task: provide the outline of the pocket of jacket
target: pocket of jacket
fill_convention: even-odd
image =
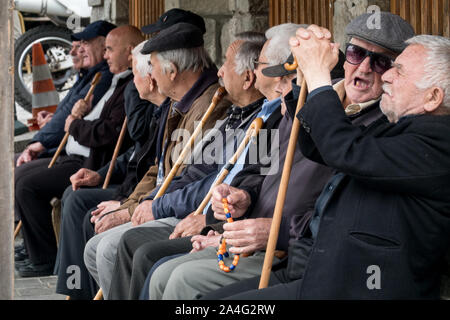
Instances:
[[[365,232],[354,231],[350,231],[349,234],[350,237],[355,240],[371,246],[382,248],[391,249],[396,249],[400,248],[401,244],[399,241],[385,237]]]

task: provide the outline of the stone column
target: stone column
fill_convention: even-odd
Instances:
[[[232,18],[223,26],[221,37],[221,44],[223,49],[222,53],[224,57],[226,50],[232,40],[234,34],[246,31],[254,31],[265,32],[269,26],[268,16],[269,16],[269,0],[229,0],[229,7],[233,14]]]
[[[91,18],[91,22],[99,20],[106,20],[117,25],[129,24],[129,0],[89,0],[88,5],[92,7]]]
[[[13,178],[14,167],[13,162],[14,154],[12,132],[13,134],[14,92],[13,79],[14,75],[13,62],[13,41],[14,37],[13,30],[13,0],[8,0],[0,6],[0,42],[2,45],[2,53],[0,57],[0,106],[1,110],[0,125],[0,160],[2,164],[0,167],[0,257],[1,264],[0,273],[0,300],[13,300],[13,276],[14,272],[13,263],[13,219],[14,215],[13,198],[14,183]]]
[[[335,41],[341,43],[341,49],[345,48],[345,43],[349,41],[345,34],[345,28],[350,21],[356,17],[362,14],[368,12],[369,7],[374,5],[379,7],[381,11],[389,11],[390,7],[390,0],[336,0],[334,3],[334,17],[333,21],[334,37]]]

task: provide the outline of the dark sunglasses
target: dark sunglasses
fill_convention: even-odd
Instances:
[[[360,65],[368,55],[370,58],[370,65],[373,71],[378,72],[376,73],[382,74],[391,68],[393,64],[393,59],[388,56],[379,53],[373,52],[359,46],[349,43],[346,46],[346,52],[345,54],[347,62],[354,65]]]

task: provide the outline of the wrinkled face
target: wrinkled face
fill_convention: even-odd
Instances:
[[[227,92],[230,99],[233,103],[237,102],[240,95],[243,90],[245,73],[242,75],[237,75],[236,68],[235,57],[238,51],[242,41],[236,41],[231,44],[227,50],[226,54],[226,58],[224,63],[218,72],[219,81],[222,86],[224,86]]]
[[[79,55],[79,51],[81,44],[81,42],[79,41],[73,41],[72,43],[72,47],[69,53],[71,55],[73,63],[73,68],[77,70],[80,70],[83,66],[83,60],[80,54]]]
[[[111,73],[116,74],[120,73],[126,70],[129,66],[129,56],[130,54],[127,43],[121,39],[116,35],[112,34],[108,34],[105,41],[105,51],[104,58],[107,62],[109,66]]]
[[[93,67],[99,63],[103,60],[104,51],[105,51],[104,37],[98,37],[88,40],[81,40],[81,44],[80,47],[79,52],[83,60],[83,68],[89,68]]]
[[[390,122],[397,122],[401,116],[413,114],[420,114],[425,112],[424,107],[426,91],[418,88],[416,84],[424,77],[424,66],[427,55],[425,47],[417,45],[411,45],[396,59],[392,69],[384,73],[382,79],[384,83],[383,87],[384,91],[380,105],[381,110],[388,118]]]
[[[149,82],[148,81],[148,77],[142,77],[140,73],[136,68],[137,63],[135,59],[133,59],[132,68],[133,73],[134,77],[133,80],[137,90],[138,90],[141,99],[145,99],[151,91],[150,90]]]
[[[345,87],[347,98],[351,103],[360,103],[370,101],[378,98],[382,93],[382,82],[381,77],[382,75],[372,70],[370,63],[370,57],[368,56],[358,65],[353,65],[346,61],[344,64],[345,76]],[[388,50],[359,39],[354,38],[349,42],[373,52],[380,53],[390,56],[393,56]]]
[[[172,98],[174,98],[172,94],[171,96],[172,88],[173,84],[170,78],[170,72],[165,73],[163,72],[161,64],[157,56],[157,52],[152,52],[150,56],[150,62],[152,66],[152,76],[155,80],[157,84],[159,92],[160,93],[165,96]]]
[[[272,79],[274,78],[266,77],[262,72],[263,69],[269,66],[267,58],[265,54],[267,50],[268,44],[271,42],[268,40],[263,47],[258,60],[258,64],[255,67],[255,76],[256,74],[255,88],[261,92],[264,96],[270,100],[272,99],[275,93],[274,87],[276,82]]]

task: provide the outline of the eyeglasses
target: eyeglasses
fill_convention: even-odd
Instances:
[[[358,65],[362,63],[368,55],[370,58],[370,65],[373,71],[378,72],[376,73],[382,74],[391,68],[393,63],[393,59],[388,56],[379,53],[373,52],[359,46],[349,43],[348,43],[346,47],[346,52],[345,54],[347,62],[354,65]]]
[[[268,65],[271,63],[266,62],[262,62],[257,60],[253,60],[253,63],[256,65]]]

